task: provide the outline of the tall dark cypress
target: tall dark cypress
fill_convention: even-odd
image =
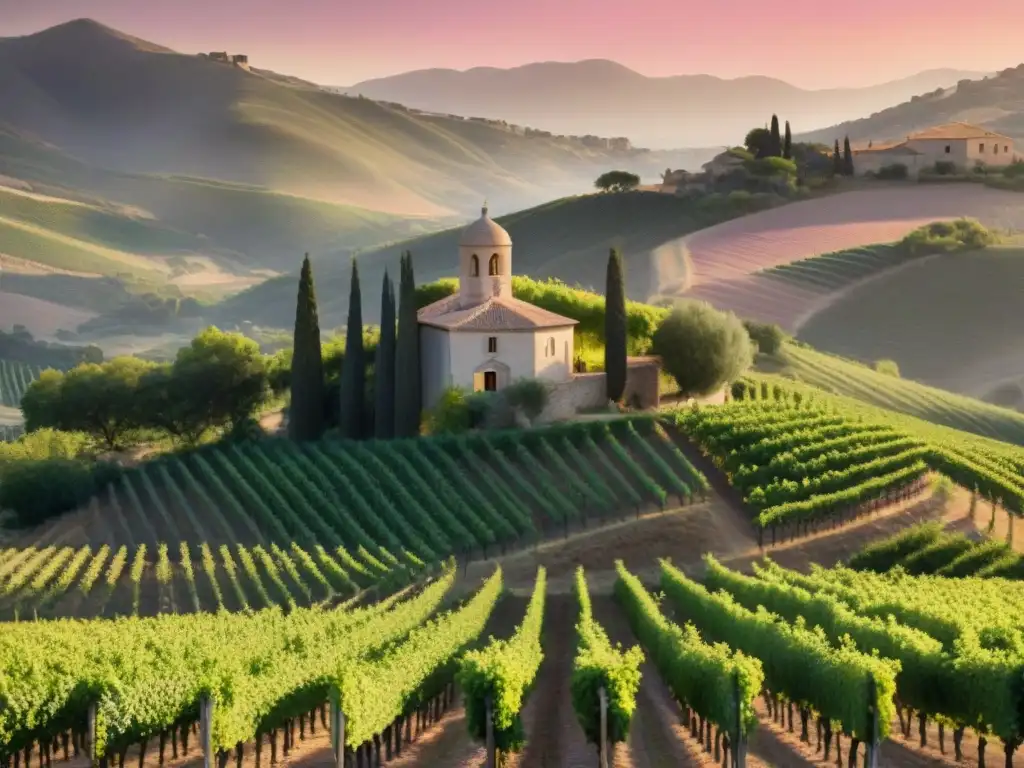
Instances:
[[[792,159],[792,136],[789,121],[785,121],[785,126],[783,146],[783,157],[786,159]]]
[[[398,323],[395,370],[395,437],[411,437],[419,434],[422,398],[421,385],[418,313],[416,304],[414,276],[411,253],[407,252],[403,255],[399,295]]]
[[[848,136],[844,137],[843,158],[843,174],[849,176],[854,176],[854,165],[850,142]]]
[[[773,114],[771,121],[771,126],[770,130],[771,136],[771,156],[777,157],[782,154],[782,140],[780,134],[780,126],[778,116]]]
[[[321,342],[314,282],[308,252],[302,264],[297,301],[291,372],[291,400],[288,419],[288,433],[291,439],[299,441],[315,440],[321,437],[324,429],[324,384]]]
[[[832,170],[834,176],[842,175],[844,170],[842,158],[840,151],[838,139],[836,139],[834,145],[834,150],[832,160],[833,167]]]
[[[607,268],[606,284],[605,331],[605,363],[607,394],[609,400],[618,402],[622,397],[626,386],[627,366],[627,320],[625,302],[624,270],[621,255],[618,250],[613,248],[610,252]]]
[[[341,395],[339,425],[342,436],[351,439],[361,439],[364,435],[363,427],[365,418],[365,357],[363,343],[363,331],[361,307],[361,296],[357,263],[353,258],[347,326],[345,353],[341,375]]]
[[[385,269],[382,288],[381,305],[381,333],[376,355],[374,380],[375,394],[375,437],[379,439],[389,439],[395,436],[395,354],[396,336],[395,313],[395,297],[393,285]]]

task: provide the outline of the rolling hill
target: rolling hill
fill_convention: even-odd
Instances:
[[[802,140],[824,142],[830,144],[838,137],[848,136],[854,142],[880,141],[901,139],[910,133],[936,125],[956,121],[969,122],[1018,139],[1024,139],[1024,64],[981,80],[962,80],[954,87],[934,90],[873,113],[868,117],[841,122],[828,128],[807,132],[795,138]]]
[[[589,60],[570,63],[540,62],[509,69],[482,67],[467,70],[427,69],[361,82],[341,91],[433,111],[508,120],[559,133],[625,136],[642,145],[661,148],[718,146],[741,141],[748,130],[763,123],[774,111],[798,126],[819,126],[868,114],[935,89],[954,85],[958,80],[980,78],[983,73],[944,69],[922,72],[917,75],[869,87],[805,90],[773,78],[752,76],[728,80],[704,74],[649,78],[611,60]],[[693,161],[681,167],[700,167]]]
[[[577,191],[606,166],[639,164],[646,173],[664,169],[665,161],[638,150],[613,151],[558,137],[523,135],[502,124],[420,114],[398,106],[335,94],[281,78],[243,70],[141,41],[89,20],[77,20],[26,37],[0,39],[0,120],[89,163],[123,172],[211,178],[367,209],[406,215],[443,215],[489,198],[495,207],[529,205],[558,192]]]

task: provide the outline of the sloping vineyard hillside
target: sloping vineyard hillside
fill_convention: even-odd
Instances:
[[[737,384],[732,395],[743,398],[720,408],[678,410],[671,417],[676,427],[693,439],[744,499],[763,538],[767,530],[774,542],[778,534],[799,535],[819,526],[847,520],[923,490],[929,473],[941,473],[962,487],[972,489],[1016,515],[1024,513],[1024,485],[1020,455],[913,434],[890,424],[870,421],[831,402],[822,402],[766,382]]]
[[[353,593],[380,582],[394,586],[450,556],[486,557],[568,532],[587,523],[631,516],[642,510],[684,504],[707,491],[707,481],[687,460],[662,424],[646,417],[608,422],[586,422],[529,431],[356,444],[329,441],[301,446],[285,440],[270,440],[163,457],[128,471],[81,511],[59,521],[48,533],[0,552],[0,616],[104,616],[313,604]]]
[[[0,359],[0,405],[13,408],[18,408],[22,397],[29,386],[39,375],[43,369],[37,366],[10,360]]]

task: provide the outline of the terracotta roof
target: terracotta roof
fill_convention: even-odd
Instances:
[[[918,155],[922,153],[906,145],[906,141],[901,142],[891,142],[874,145],[870,147],[862,147],[851,150],[854,155],[870,153],[883,153],[895,155]]]
[[[996,138],[1009,140],[1009,137],[988,130],[975,125],[962,122],[954,122],[936,126],[909,135],[907,139],[916,140],[965,140],[983,138]]]
[[[420,323],[453,331],[520,331],[577,325],[579,321],[561,316],[516,298],[492,297],[480,304],[465,308],[459,306],[460,295],[456,293],[431,304],[419,310],[418,319]]]

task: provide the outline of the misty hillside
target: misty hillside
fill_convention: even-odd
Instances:
[[[421,115],[396,106],[315,90],[281,76],[250,72],[193,55],[179,54],[88,20],[77,20],[22,38],[0,38],[0,121],[49,143],[87,163],[123,172],[213,178],[390,213],[434,216],[474,209],[485,196],[497,207],[518,207],[586,187],[600,170],[616,164],[649,174],[673,163],[635,151],[611,151],[553,137],[519,135],[499,124]]]
[[[542,62],[509,69],[482,67],[468,70],[428,69],[362,82],[343,90],[371,98],[398,102],[417,108],[506,120],[561,133],[593,133],[605,136],[625,136],[643,147],[711,147],[739,143],[750,128],[764,123],[772,113],[785,114],[794,126],[817,127],[871,113],[939,87],[951,86],[961,79],[983,77],[982,73],[946,69],[930,71],[876,86],[812,91],[801,89],[774,78],[755,76],[727,80],[707,75],[647,77],[612,61],[592,60],[572,63]]]
[[[1024,140],[1024,63],[982,80],[963,81],[952,88],[934,91],[863,118],[804,134],[798,138],[829,143],[847,134],[855,142],[901,139],[910,133],[936,125],[956,121],[973,123],[1014,138]]]

